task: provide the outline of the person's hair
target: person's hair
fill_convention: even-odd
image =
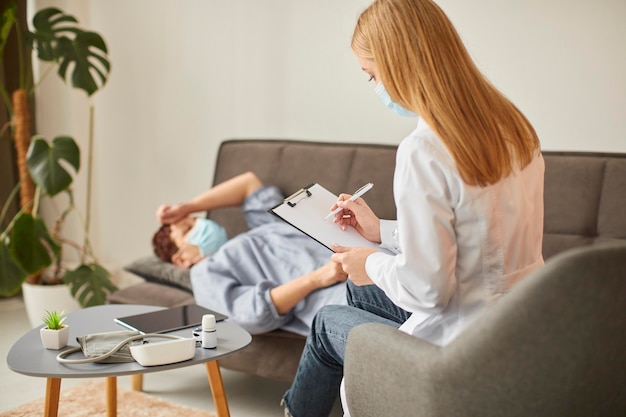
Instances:
[[[471,58],[454,27],[443,11],[430,0],[376,0],[360,15],[352,39],[352,49],[361,58],[373,60],[377,66],[382,83],[393,101],[406,108],[419,114],[441,139],[453,157],[462,178],[469,185],[486,186],[494,183],[510,174],[516,167],[522,169],[530,163],[540,145],[535,130],[522,113],[484,77]]]
[[[172,263],[172,257],[179,249],[170,237],[170,233],[171,229],[170,225],[162,225],[157,231],[154,235],[152,240],[152,244],[155,255],[164,261]]]

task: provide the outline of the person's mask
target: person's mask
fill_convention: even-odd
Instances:
[[[376,86],[375,89],[376,94],[378,95],[385,105],[387,107],[395,111],[399,116],[406,117],[418,117],[418,115],[402,107],[396,103],[392,101],[389,95],[380,81]]]
[[[191,244],[196,245],[200,250],[202,257],[214,254],[228,239],[225,229],[214,221],[207,219],[197,218],[193,226],[186,236],[186,241]]]

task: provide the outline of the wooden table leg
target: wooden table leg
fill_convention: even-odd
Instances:
[[[44,417],[57,417],[58,413],[59,399],[60,394],[61,378],[47,378],[46,389],[45,403],[44,410]]]
[[[134,374],[130,376],[130,378],[131,388],[136,391],[143,391],[143,374]]]
[[[219,365],[216,359],[205,364],[207,371],[210,386],[218,417],[230,417],[229,410],[226,397]]]
[[[106,397],[107,413],[107,417],[117,417],[117,377],[113,376],[114,377],[106,377]]]

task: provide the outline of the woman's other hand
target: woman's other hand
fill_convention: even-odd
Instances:
[[[371,248],[357,247],[350,248],[337,245],[333,245],[334,255],[332,255],[331,260],[340,264],[343,270],[348,274],[348,278],[356,285],[358,286],[374,284],[367,274],[365,268],[365,264],[367,257],[371,254],[376,252],[376,250]]]

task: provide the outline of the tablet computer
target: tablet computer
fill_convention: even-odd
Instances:
[[[114,321],[119,324],[132,330],[136,330],[142,333],[163,333],[185,328],[199,326],[201,325],[203,315],[208,314],[213,314],[218,322],[228,318],[223,314],[195,304],[154,311],[146,313],[115,318]]]

